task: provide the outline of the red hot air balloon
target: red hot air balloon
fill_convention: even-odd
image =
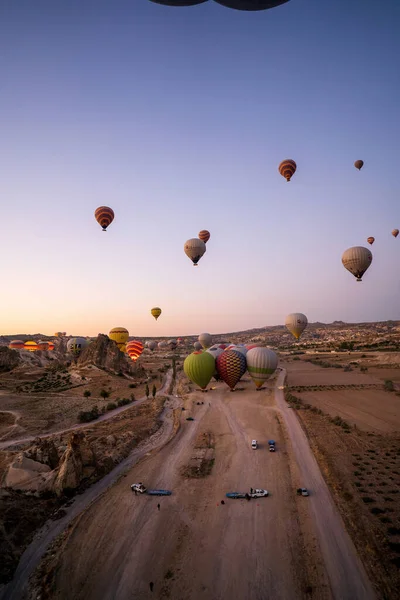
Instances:
[[[24,341],[20,340],[15,340],[11,341],[8,347],[11,349],[23,349],[24,347]]]
[[[296,171],[297,167],[297,166],[294,160],[290,159],[285,159],[287,160],[282,161],[280,165],[279,166],[279,171],[282,176],[289,182]]]
[[[131,341],[126,344],[126,352],[132,360],[132,361],[136,362],[142,353],[144,348],[143,343],[139,341],[135,340]]]
[[[233,391],[235,386],[246,371],[247,365],[245,356],[236,350],[226,350],[217,357],[216,363],[217,371],[222,380],[230,387],[231,391]]]
[[[55,347],[55,344],[51,341],[49,341],[48,344],[48,349],[49,351],[53,351]]]
[[[201,230],[198,235],[198,238],[204,242],[205,243],[207,243],[210,238],[210,232],[206,230]]]
[[[101,226],[104,232],[107,228],[111,224],[114,219],[114,213],[112,209],[106,206],[101,206],[96,209],[94,214],[97,221]]]

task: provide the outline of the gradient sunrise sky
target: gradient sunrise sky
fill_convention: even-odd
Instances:
[[[361,321],[400,319],[400,238],[391,237],[391,230],[400,226],[398,161],[400,132],[400,36],[400,1],[293,0],[275,9],[253,14],[230,10],[211,2],[188,8],[168,8],[143,0],[67,0],[6,0],[0,3],[0,120],[0,192],[2,211],[2,291],[0,299],[0,330],[2,334],[64,331],[76,335],[95,335],[116,326],[126,326],[132,335],[147,336],[226,332],[283,323],[287,312],[304,312],[311,321]],[[368,246],[366,238],[374,235],[373,264],[360,284],[340,264],[343,251],[354,244]],[[205,227],[212,235],[197,269],[183,253],[184,242]],[[107,232],[103,234],[92,213],[101,204],[112,206],[117,216]],[[289,184],[278,174],[278,164],[285,158],[294,158],[299,168]],[[160,306],[164,312],[157,322],[149,315],[152,306]],[[352,166],[356,158],[366,161],[360,173]]]

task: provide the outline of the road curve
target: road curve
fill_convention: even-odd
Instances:
[[[48,520],[35,536],[33,540],[22,555],[12,581],[0,589],[0,600],[21,600],[28,585],[29,578],[35,570],[50,544],[67,526],[71,521],[89,507],[127,471],[135,465],[139,460],[152,451],[159,449],[169,442],[173,433],[173,412],[171,408],[165,408],[160,417],[163,423],[160,429],[148,439],[143,442],[109,473],[90,487],[81,495],[75,496],[72,505],[65,509],[67,513],[64,517],[56,521]],[[174,398],[170,395],[170,399],[174,402]]]
[[[284,390],[278,388],[284,385],[286,370],[282,369],[277,378],[275,393],[276,403],[282,414],[292,444],[293,450],[302,478],[302,485],[310,490],[310,496],[304,500],[309,502],[315,525],[316,533],[324,560],[334,598],[338,600],[375,600],[376,596],[352,541],[346,530],[345,526],[336,506],[303,430],[294,409],[289,408],[284,398]]]
[[[43,439],[95,426],[99,423],[109,420],[113,418],[120,413],[125,411],[135,406],[137,406],[149,399],[145,396],[130,403],[130,404],[115,408],[114,410],[109,411],[95,420],[87,423],[77,424],[67,428],[56,431],[54,431],[44,434],[13,439],[0,442],[0,450],[3,450],[9,447],[20,444],[28,443],[33,441],[39,437]],[[166,395],[172,380],[172,368],[166,374],[165,380],[162,387],[157,391],[156,395]],[[11,411],[2,411],[5,412],[13,412]]]

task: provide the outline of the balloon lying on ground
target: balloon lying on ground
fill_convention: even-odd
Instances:
[[[226,349],[217,359],[216,364],[218,373],[221,379],[233,390],[240,379],[246,371],[246,359],[243,354],[235,350]]]
[[[184,251],[187,256],[192,260],[194,266],[197,266],[197,264],[206,251],[206,247],[205,243],[201,240],[197,238],[193,238],[186,241],[184,245]]]
[[[294,160],[290,159],[285,159],[287,160],[282,161],[280,165],[279,166],[279,171],[282,176],[289,182],[290,182],[291,178],[294,174],[296,172],[297,166]]]
[[[186,375],[190,380],[204,390],[209,383],[215,371],[215,361],[213,356],[209,352],[195,351],[193,353],[186,357],[183,367]]]
[[[308,321],[307,317],[301,313],[291,313],[286,317],[285,321],[285,325],[288,330],[298,340],[306,327],[307,327]]]
[[[67,351],[75,356],[79,356],[83,350],[83,349],[87,347],[88,343],[89,342],[85,339],[87,338],[79,337],[75,337],[70,339],[67,343]]]
[[[137,340],[132,340],[126,344],[126,352],[133,362],[136,362],[142,353],[144,348],[143,343]]]
[[[29,352],[33,352],[37,351],[37,345],[36,341],[32,340],[31,340],[24,342],[24,350],[31,351]]]
[[[204,349],[205,349],[211,346],[212,344],[212,336],[208,333],[203,333],[198,336],[198,341]]]
[[[151,309],[151,313],[153,317],[157,320],[161,314],[162,312],[161,308],[157,307],[155,307]]]
[[[45,341],[40,340],[37,344],[37,350],[42,351],[47,351],[49,347],[49,345],[47,341]]]
[[[99,206],[95,211],[95,218],[105,232],[107,228],[111,223],[114,219],[114,214],[113,210],[109,207],[105,206]]]
[[[48,349],[49,351],[53,351],[55,348],[55,344],[51,341],[49,341],[48,344]]]
[[[268,348],[262,347],[256,347],[249,350],[246,355],[247,369],[255,384],[258,389],[262,387],[263,383],[275,372],[278,364],[278,358],[274,351]]]
[[[372,254],[368,248],[362,247],[356,246],[358,247],[352,247],[348,249],[343,253],[342,258],[342,262],[344,267],[352,274],[356,277],[357,281],[362,281],[362,277],[366,271],[369,267],[372,261]]]
[[[114,327],[109,333],[108,337],[116,343],[120,351],[126,352],[126,344],[129,338],[129,333],[127,329],[122,327]]]

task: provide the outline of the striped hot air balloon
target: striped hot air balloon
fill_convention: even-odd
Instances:
[[[151,309],[151,315],[157,320],[161,314],[162,312],[161,308],[157,307],[155,307]]]
[[[126,343],[129,338],[129,333],[127,329],[123,327],[116,327],[111,330],[108,337],[116,343],[118,347],[121,352],[126,352]]]
[[[9,345],[8,347],[11,349],[24,349],[24,341],[20,340],[12,340]]]
[[[107,228],[111,224],[114,219],[114,214],[113,210],[109,207],[105,206],[99,206],[95,211],[95,217],[97,221],[105,232]]]
[[[372,260],[372,254],[370,250],[364,247],[353,247],[348,249],[343,253],[342,258],[342,263],[345,268],[356,277],[357,281],[362,282],[362,277],[371,264]]]
[[[126,351],[129,356],[132,360],[134,362],[136,362],[142,353],[144,348],[143,343],[137,340],[129,341],[126,345]]]
[[[149,341],[148,344],[148,348],[153,352],[156,348],[157,346],[157,342],[155,341]]]
[[[47,351],[49,347],[49,345],[47,341],[39,341],[37,345],[37,350],[42,351]]]
[[[207,243],[210,238],[210,232],[206,230],[201,230],[198,235],[198,238],[205,243]]]
[[[48,343],[48,349],[49,351],[53,351],[55,349],[55,345],[54,342],[50,341]]]
[[[24,350],[31,351],[29,352],[34,352],[36,351],[38,346],[36,342],[37,341],[31,340],[24,342]]]
[[[282,161],[280,165],[279,166],[279,173],[289,182],[296,171],[297,167],[297,166],[294,160],[290,159],[285,159],[287,160]]]
[[[278,364],[278,357],[271,349],[263,347],[255,347],[248,351],[246,358],[247,362],[247,369],[255,384],[257,389],[261,389],[263,384],[275,371]]]
[[[245,372],[247,367],[245,355],[235,350],[225,350],[216,360],[217,371],[222,380],[233,390],[238,382]]]

